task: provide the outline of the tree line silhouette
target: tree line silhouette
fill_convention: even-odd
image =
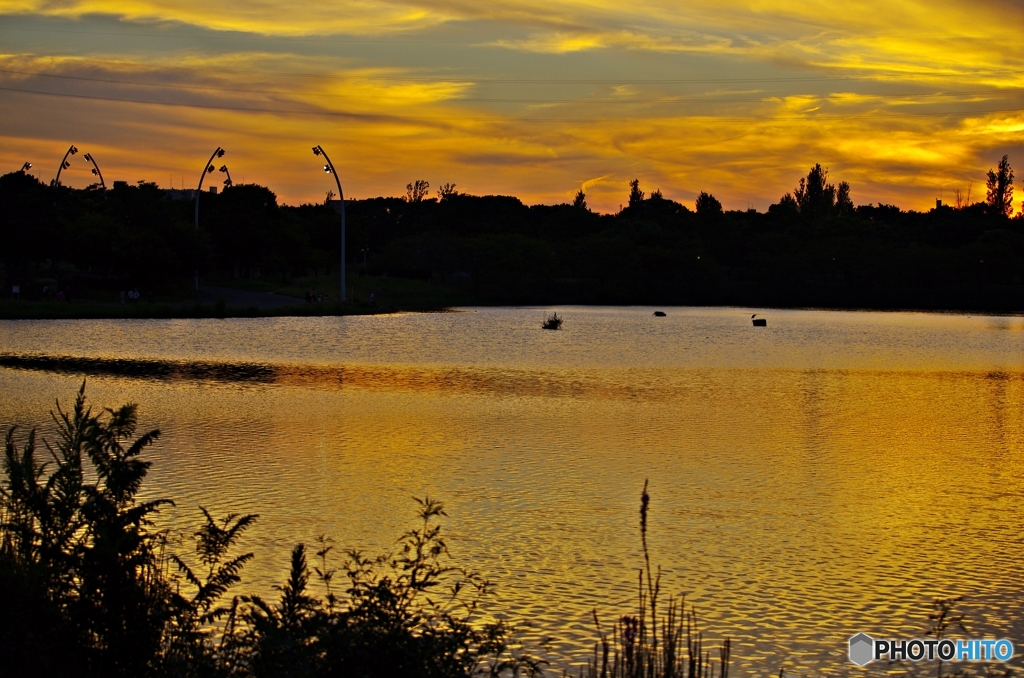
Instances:
[[[658,190],[647,195],[636,178],[629,183],[628,204],[616,214],[599,215],[589,209],[582,188],[569,204],[528,206],[513,196],[470,196],[445,183],[432,197],[428,181],[410,182],[404,196],[346,201],[349,266],[354,275],[414,278],[459,288],[478,303],[587,303],[801,305],[1019,310],[1024,287],[1020,264],[1024,251],[1024,217],[1012,215],[1014,174],[1006,155],[988,175],[986,201],[973,203],[958,194],[957,203],[919,212],[883,204],[854,206],[848,182],[831,183],[827,169],[817,164],[766,212],[726,210],[711,193],[701,192],[691,207],[666,198]],[[252,184],[229,186],[220,194],[203,196],[199,231],[192,225],[192,205],[149,183],[118,183],[109,191],[46,186],[23,172],[0,176],[2,266],[0,277],[32,294],[44,280],[73,285],[80,290],[124,289],[125,285],[166,293],[185,290],[197,268],[203,278],[252,277],[275,280],[338,272],[338,216],[331,203],[282,206],[269,188]]]

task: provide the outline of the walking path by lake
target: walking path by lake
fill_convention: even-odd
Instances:
[[[272,293],[251,291],[224,287],[200,285],[200,302],[205,303],[215,303],[222,299],[227,307],[238,308],[249,308],[270,309],[303,304],[303,300],[299,298]]]

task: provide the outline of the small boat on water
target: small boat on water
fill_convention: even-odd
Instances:
[[[652,314],[656,317],[666,317],[666,313],[662,311],[656,311]]]
[[[557,316],[557,313],[553,313],[551,316],[546,319],[542,325],[542,329],[553,330],[559,330],[563,322],[563,319]]]
[[[753,314],[751,317],[753,326],[758,327],[767,327],[767,320],[764,318],[757,318],[756,315],[758,314]]]

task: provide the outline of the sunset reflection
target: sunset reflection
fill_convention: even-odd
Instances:
[[[1018,320],[925,315],[774,312],[770,335],[753,335],[734,310],[678,311],[643,340],[618,345],[617,333],[641,312],[569,309],[567,316],[595,331],[559,334],[560,347],[526,346],[510,331],[488,361],[475,357],[473,335],[503,324],[533,326],[530,310],[494,310],[448,315],[466,354],[443,363],[431,357],[454,336],[444,331],[410,349],[404,343],[424,317],[348,318],[349,323],[389,323],[374,345],[317,348],[317,328],[337,319],[281,319],[271,334],[260,335],[265,356],[281,353],[265,380],[179,374],[172,378],[86,369],[91,397],[96,403],[140,402],[144,423],[164,430],[147,492],[177,500],[161,517],[180,530],[195,525],[198,507],[262,514],[247,543],[258,553],[246,581],[266,592],[284,576],[290,545],[328,533],[341,545],[372,549],[386,547],[412,516],[411,496],[441,497],[449,508],[452,552],[496,581],[496,605],[534,623],[528,638],[554,637],[552,658],[560,668],[577,665],[593,652],[592,608],[610,619],[631,601],[639,555],[635,503],[645,478],[651,479],[651,556],[665,568],[664,585],[698,607],[708,639],[733,638],[733,670],[742,675],[778,668],[839,676],[847,670],[836,654],[852,628],[920,636],[934,597],[964,595],[976,630],[1010,636],[1023,630],[1016,570],[1024,433],[1024,377]],[[4,421],[47,427],[40,414],[79,385],[81,375],[7,364],[0,371]],[[156,360],[173,322],[152,321],[150,339],[113,347],[111,353]],[[714,327],[721,345],[697,357],[677,348]],[[808,332],[820,332],[821,352],[798,352]],[[564,368],[549,350],[576,356],[577,365]],[[7,326],[6,345],[16,347],[27,337]],[[33,331],[38,347],[52,328],[40,323]],[[287,357],[291,350],[307,351],[304,364]],[[311,343],[295,349],[289,337],[306,337]],[[212,353],[240,349],[210,345]]]

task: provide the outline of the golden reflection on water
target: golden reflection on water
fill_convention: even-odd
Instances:
[[[475,313],[354,319],[271,319],[264,321],[9,323],[0,325],[0,353],[13,358],[0,368],[0,422],[43,426],[54,397],[69,398],[85,373],[93,403],[139,402],[144,424],[164,430],[147,491],[178,501],[164,516],[177,530],[196,524],[197,507],[262,514],[246,545],[257,553],[243,587],[265,592],[284,577],[290,546],[326,533],[342,546],[378,549],[402,533],[415,509],[409,496],[438,496],[448,505],[452,552],[498,584],[494,609],[534,625],[531,637],[554,637],[551,657],[559,668],[583,661],[593,647],[592,608],[607,622],[630,606],[639,556],[637,501],[645,477],[652,481],[651,547],[670,591],[687,592],[710,638],[733,637],[734,670],[742,673],[847,674],[846,638],[854,633],[922,635],[932,598],[964,594],[972,632],[1022,638],[1020,565],[1024,442],[1024,336],[1019,318],[769,311],[769,332],[754,333],[743,311],[669,309],[669,323],[655,325],[648,309],[563,309],[567,331],[548,334],[537,329],[543,310],[495,309]],[[24,363],[25,356],[63,357],[47,365]]]

